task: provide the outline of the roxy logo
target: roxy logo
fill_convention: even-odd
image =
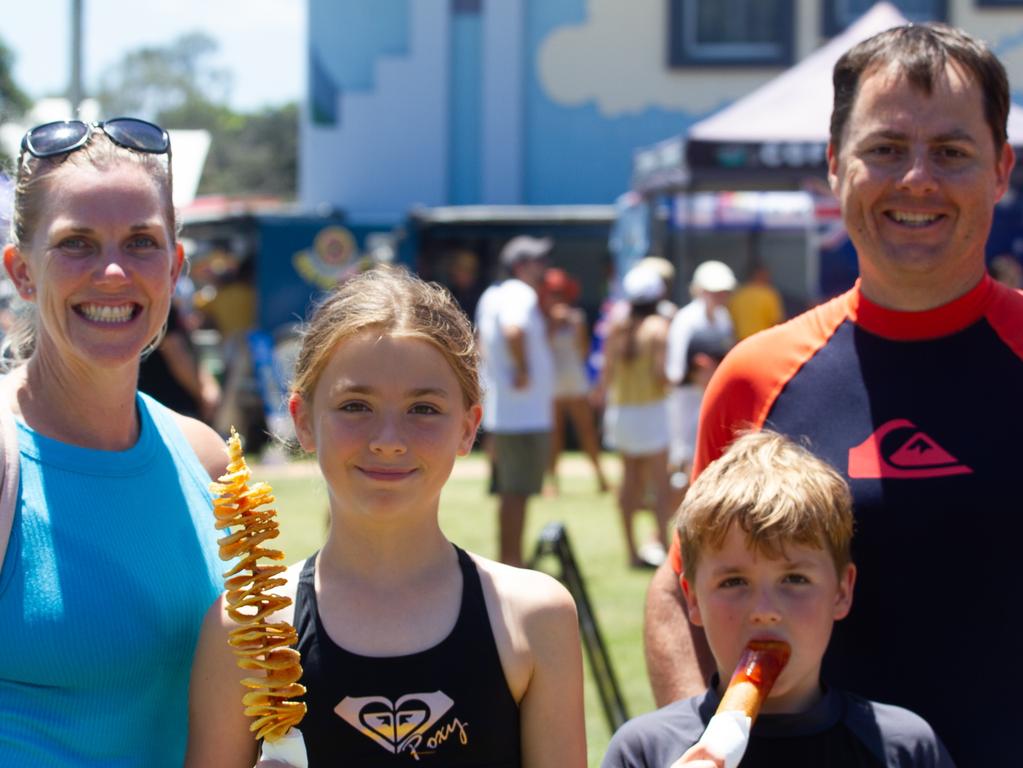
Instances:
[[[407,694],[394,701],[382,696],[358,697],[345,697],[335,708],[335,712],[351,726],[393,754],[408,752],[416,761],[425,750],[432,751],[454,737],[463,745],[469,742],[465,724],[457,718],[437,729],[428,736],[429,731],[452,706],[454,701],[440,690],[430,693]]]
[[[449,723],[437,728],[432,735],[425,740],[425,748],[432,752],[450,739],[457,738],[460,744],[464,746],[468,743],[467,725],[456,717]],[[420,748],[423,744],[423,735],[418,733],[406,741],[404,747],[417,761],[419,758]]]

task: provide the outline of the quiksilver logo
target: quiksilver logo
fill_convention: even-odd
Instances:
[[[966,474],[971,474],[974,470],[961,462],[935,440],[907,419],[893,419],[881,425],[863,442],[849,450],[848,474],[850,478],[863,479],[924,479]]]

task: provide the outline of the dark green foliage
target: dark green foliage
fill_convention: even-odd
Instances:
[[[12,73],[15,57],[12,51],[0,39],[0,124],[13,119],[19,118],[31,105],[31,101],[27,94],[14,82]],[[9,167],[12,159],[7,157],[0,147],[0,169]]]
[[[129,52],[103,74],[97,96],[106,115],[126,114],[150,119],[168,129],[205,129],[211,133],[211,145],[198,190],[198,194],[250,195],[273,195],[288,199],[294,198],[297,172],[298,107],[294,104],[266,107],[252,113],[237,113],[228,104],[232,82],[232,74],[214,63],[218,45],[214,39],[202,33],[194,32],[179,37],[165,47],[144,47]]]

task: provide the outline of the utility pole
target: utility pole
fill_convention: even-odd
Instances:
[[[73,118],[78,116],[78,112],[84,96],[82,81],[82,26],[83,0],[71,0],[71,52],[70,81],[68,91],[68,98]]]

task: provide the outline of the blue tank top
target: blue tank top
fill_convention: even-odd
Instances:
[[[319,619],[314,583],[315,555],[306,562],[297,589],[294,624],[298,632],[308,712],[299,727],[306,742],[310,768],[342,765],[363,768],[422,765],[439,767],[517,768],[521,765],[519,711],[506,682],[490,624],[477,568],[467,553],[456,547],[463,583],[460,613],[450,634],[436,646],[410,655],[391,657],[366,657],[348,651],[332,642]]]
[[[73,446],[46,437],[19,422],[21,491],[9,543],[0,574],[0,765],[34,767],[181,768],[187,735],[187,691],[192,658],[203,615],[222,587],[207,474],[174,421],[172,412],[141,393],[136,400],[141,432],[136,445],[125,451],[102,451]]]

